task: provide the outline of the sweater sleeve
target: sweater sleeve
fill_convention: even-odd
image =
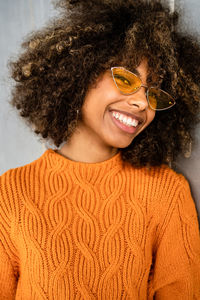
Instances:
[[[12,186],[10,183],[6,182],[9,176],[9,171],[6,175],[6,173],[0,177],[0,300],[11,300],[15,299],[16,290],[17,286],[17,279],[18,275],[16,269],[17,271],[15,248],[12,241],[11,236],[11,219],[12,209],[11,198],[12,194],[11,187]]]
[[[200,242],[199,227],[195,205],[191,195],[189,185],[185,178],[181,177],[181,183],[174,194],[170,205],[165,213],[160,212],[160,221],[158,237],[155,245],[153,261],[149,279],[149,299],[162,300],[200,300]]]

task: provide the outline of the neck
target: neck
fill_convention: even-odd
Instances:
[[[73,135],[68,142],[61,147],[57,152],[63,156],[71,160],[80,162],[93,163],[97,163],[102,162],[109,159],[115,155],[118,151],[119,150],[113,147],[106,147],[100,144],[98,145],[93,143],[93,141],[89,138],[87,138],[81,135],[82,134],[78,135],[78,133],[74,133]]]

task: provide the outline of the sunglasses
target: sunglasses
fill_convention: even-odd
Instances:
[[[117,87],[122,94],[128,95],[136,93],[141,87],[145,87],[147,89],[146,94],[149,106],[154,110],[159,111],[168,109],[175,105],[175,100],[166,92],[158,88],[154,87],[150,87],[143,85],[141,79],[135,74],[129,71],[122,67],[112,67],[111,70],[113,79]]]

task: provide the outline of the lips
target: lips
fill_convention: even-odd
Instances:
[[[137,116],[136,114],[132,114],[132,113],[120,110],[115,109],[111,109],[110,112],[119,112],[117,113],[122,114],[133,119],[137,120],[139,123],[140,124],[144,122],[145,120],[141,117]]]
[[[128,115],[123,112],[123,114],[118,111],[114,110],[113,110],[109,112],[111,118],[113,123],[114,123],[116,127],[117,127],[122,131],[125,133],[131,134],[135,134],[138,130],[140,128],[139,124],[139,120],[136,120],[134,115],[134,118],[132,114],[130,117],[130,114]],[[123,121],[118,118],[117,119],[115,114],[119,114],[124,116],[128,119],[131,120],[132,118],[133,123],[131,124],[127,121],[126,123],[124,119]]]

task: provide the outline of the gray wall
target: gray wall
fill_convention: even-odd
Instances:
[[[15,111],[9,106],[8,101],[10,97],[11,85],[7,72],[7,62],[9,57],[14,57],[19,53],[21,40],[27,33],[41,27],[49,18],[55,14],[50,0],[0,0],[0,43],[1,47],[0,54],[0,103],[1,107],[0,112],[0,139],[1,143],[0,154],[0,174],[4,173],[8,169],[23,165],[28,163],[39,157],[45,151],[45,145],[40,142],[38,137],[36,137],[17,115]],[[190,183],[193,196],[196,202],[198,209],[200,213],[200,126],[196,130],[197,142],[192,152],[192,156],[188,159],[179,159],[177,163],[177,170],[181,172],[186,176]],[[200,0],[174,0],[169,0],[172,8],[179,5],[184,10],[184,14],[186,21],[186,26],[190,32],[200,32]]]
[[[8,169],[23,165],[37,158],[44,152],[45,148],[43,144],[39,142],[39,140],[23,122],[17,115],[14,109],[7,103],[10,98],[11,82],[8,77],[7,64],[9,57],[15,57],[19,52],[22,39],[26,34],[33,30],[40,28],[55,13],[51,4],[51,0],[0,0],[0,55],[0,119],[0,140],[1,144],[0,153],[0,174],[4,173]]]
[[[192,194],[195,200],[199,215],[199,221],[200,219],[200,124],[195,131],[196,139],[196,143],[197,144],[193,145],[191,158],[187,159],[182,158],[177,161],[177,170],[184,174],[190,183]],[[182,10],[181,11],[183,17],[180,22],[180,28],[183,28],[189,32],[198,35],[200,41],[200,17],[199,19],[200,11],[200,0],[175,0],[175,7]]]

